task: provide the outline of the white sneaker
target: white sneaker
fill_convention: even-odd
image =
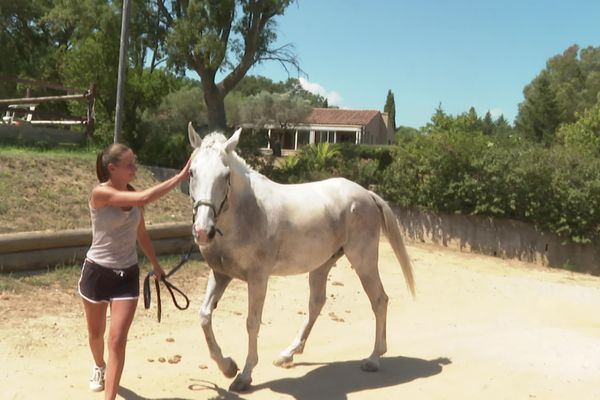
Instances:
[[[89,386],[91,391],[98,392],[103,391],[105,382],[104,378],[105,372],[105,367],[94,366],[92,371],[92,375],[89,382]]]

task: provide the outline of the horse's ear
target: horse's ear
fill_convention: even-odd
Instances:
[[[191,144],[193,148],[199,148],[201,145],[202,140],[198,134],[194,129],[192,125],[192,124],[191,120],[188,125],[188,136],[190,143]]]
[[[242,132],[242,128],[238,128],[230,138],[226,142],[224,147],[226,152],[229,153],[234,150],[237,146],[239,141],[241,132]]]

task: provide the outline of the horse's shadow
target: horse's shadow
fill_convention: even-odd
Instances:
[[[264,389],[269,389],[276,392],[292,396],[297,400],[309,400],[321,398],[331,400],[346,400],[349,393],[378,388],[393,386],[409,382],[419,378],[426,378],[440,373],[444,365],[450,364],[451,360],[447,358],[440,358],[428,361],[422,359],[397,356],[382,358],[379,372],[372,373],[364,372],[360,369],[361,361],[348,361],[328,363],[310,371],[306,375],[296,378],[285,378],[263,383],[252,387],[251,392]],[[309,363],[298,363],[297,366],[314,365]]]
[[[346,400],[349,393],[398,385],[412,381],[416,379],[429,377],[439,374],[442,370],[443,366],[452,363],[448,358],[440,358],[428,361],[422,359],[397,356],[381,358],[380,371],[373,373],[363,372],[360,368],[361,361],[356,360],[327,363],[323,364],[307,363],[297,363],[295,367],[321,365],[301,377],[295,378],[286,378],[265,382],[251,387],[250,392],[254,392],[265,389],[291,396],[298,400],[326,399],[331,400]],[[205,391],[211,394],[210,400],[243,400],[243,398],[211,382],[203,380],[193,380],[197,382],[188,386],[191,391]],[[148,399],[140,396],[128,389],[121,387],[118,393],[126,400],[188,400],[181,398]]]

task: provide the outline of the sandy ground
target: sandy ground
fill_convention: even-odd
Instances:
[[[249,393],[237,394],[226,391],[231,381],[222,375],[208,355],[198,317],[198,309],[203,296],[206,271],[185,284],[192,303],[189,310],[181,312],[165,301],[163,307],[163,323],[157,324],[155,307],[145,311],[141,302],[130,335],[126,365],[119,396],[124,399],[486,399],[600,399],[600,278],[546,269],[529,264],[464,253],[421,244],[410,244],[407,249],[413,260],[417,282],[417,299],[412,301],[389,244],[381,242],[380,268],[382,279],[390,300],[388,315],[388,351],[378,373],[364,373],[359,368],[360,360],[369,354],[373,346],[374,320],[367,298],[344,257],[331,272],[328,288],[328,300],[302,355],[295,356],[296,367],[286,370],[271,364],[281,350],[290,344],[305,315],[308,295],[307,275],[271,279],[259,340],[260,361],[254,372],[253,388]],[[74,293],[50,291],[33,299],[4,295],[0,299],[0,399],[102,399],[104,395],[88,392],[87,383],[91,362],[80,301]],[[241,367],[245,358],[247,338],[245,329],[246,285],[234,281],[221,301],[212,323],[224,353],[233,357]],[[177,274],[172,281],[180,284]]]

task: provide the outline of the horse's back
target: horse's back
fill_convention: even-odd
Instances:
[[[301,184],[285,185],[276,185],[276,193],[270,193],[265,209],[269,210],[270,238],[271,243],[278,253],[273,273],[283,275],[306,272],[319,266],[345,247],[359,235],[364,236],[369,241],[378,241],[380,226],[379,211],[368,190],[355,183],[344,178],[331,178],[326,180]]]

